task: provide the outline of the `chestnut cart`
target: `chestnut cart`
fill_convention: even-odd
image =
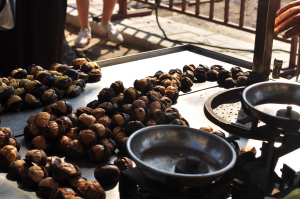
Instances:
[[[75,110],[80,107],[84,107],[91,101],[98,98],[96,97],[102,88],[109,87],[114,81],[121,80],[125,87],[131,87],[136,79],[140,79],[152,75],[159,70],[167,72],[171,69],[178,68],[182,69],[183,65],[193,64],[197,66],[201,64],[209,66],[218,64],[229,70],[234,66],[240,66],[244,71],[251,70],[252,63],[211,51],[192,45],[184,45],[176,47],[132,55],[98,62],[101,67],[103,75],[101,81],[93,84],[88,84],[82,94],[75,98],[65,98],[64,100],[71,102]],[[211,96],[215,96],[219,93],[229,91],[226,89],[218,86],[217,82],[206,82],[204,83],[195,83],[189,92],[181,92],[178,101],[172,106],[178,109],[183,117],[187,120],[192,128],[198,129],[204,126],[210,126],[217,130],[223,130],[228,136],[232,129],[211,118],[212,114],[208,118],[207,111],[204,107],[208,100],[212,100]],[[1,126],[11,128],[21,145],[20,154],[23,159],[26,153],[30,148],[29,143],[26,143],[23,136],[23,132],[27,119],[33,114],[40,112],[44,107],[33,110],[26,110],[21,113],[6,113],[1,116]],[[145,177],[138,169],[133,169],[130,174],[127,172],[121,175],[120,183],[114,187],[104,187],[106,191],[106,198],[111,199],[122,198],[120,199],[131,198],[136,194],[127,195],[130,191],[135,192],[130,185],[135,186],[148,181]],[[35,190],[31,190],[27,188],[21,183],[9,178],[6,173],[0,170],[0,198],[37,198]],[[66,162],[73,162],[79,166],[82,171],[82,176],[91,180],[95,180],[94,175],[94,170],[99,164],[86,160],[76,160],[66,157]],[[256,147],[258,151],[257,156],[261,155],[260,149],[263,143],[258,138],[252,139],[252,137],[245,133],[236,130],[231,133],[237,134],[241,137],[238,141],[240,148],[246,145],[251,145]],[[278,167],[273,168],[280,177],[281,172],[279,171],[283,166],[283,161],[298,171],[300,168],[294,167],[294,158],[290,156],[289,157],[278,160]],[[171,190],[158,190],[158,193],[167,194]],[[228,179],[223,180],[226,185],[231,183],[231,179],[227,175]],[[206,187],[198,187],[197,192],[208,189]],[[110,162],[114,161],[115,157],[111,157]],[[145,198],[151,198],[151,195],[146,195]],[[223,112],[230,111],[227,107]],[[157,194],[157,188],[152,189]],[[141,199],[141,194],[136,196]],[[160,196],[164,198],[165,194]],[[250,157],[251,160],[255,157]]]

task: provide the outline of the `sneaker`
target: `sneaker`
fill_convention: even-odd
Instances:
[[[99,29],[101,34],[107,37],[108,37],[109,40],[115,43],[120,44],[118,43],[123,43],[124,40],[122,35],[117,31],[113,24],[109,22],[106,26],[103,26],[100,22]]]
[[[80,33],[79,31],[78,36],[75,40],[75,46],[78,47],[82,48],[88,45],[91,39],[91,29],[90,27],[88,28],[81,28]]]

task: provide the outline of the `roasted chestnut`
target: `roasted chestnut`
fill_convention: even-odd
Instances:
[[[105,199],[106,197],[105,191],[104,190],[101,186],[97,181],[87,180],[81,184],[78,188],[76,192],[76,195],[84,198],[90,198],[101,199]]]
[[[25,100],[25,105],[29,108],[36,108],[40,106],[41,105],[41,101],[40,98],[35,97],[35,96],[28,93],[25,95],[25,97],[24,102]]]
[[[5,86],[7,85],[4,84],[0,85],[0,101],[5,102],[6,102],[8,98],[10,98],[13,94],[15,89],[13,88],[15,87],[9,86]]]
[[[32,162],[39,166],[45,166],[47,163],[47,156],[45,152],[42,150],[35,149],[28,151],[25,156],[26,159],[30,162]]]
[[[225,132],[223,132],[219,130],[215,130],[217,131],[212,131],[211,133],[223,138],[225,138],[226,137],[224,133]]]
[[[98,123],[94,123],[96,124],[92,124],[89,128],[96,133],[98,138],[107,137],[112,137],[112,133],[111,131],[106,125]]]
[[[17,88],[16,90],[15,88],[13,95],[16,95],[22,98],[23,99],[24,99],[27,92],[26,91],[24,88]]]
[[[206,127],[200,127],[200,129],[208,132],[212,132],[213,130],[213,128],[209,126],[204,126]]]
[[[87,107],[79,107],[76,111],[76,116],[78,117],[82,114],[84,113],[88,115],[91,115],[91,111],[94,109]]]
[[[61,137],[63,135],[65,131],[64,126],[60,124],[60,125],[55,121],[49,121],[46,125],[42,127],[42,135],[47,139],[52,139],[57,137]]]
[[[129,121],[129,119],[125,113],[119,113],[112,116],[112,124],[115,126],[125,126]]]
[[[124,92],[125,89],[122,81],[116,81],[110,85],[110,89],[111,87],[114,91],[115,95],[117,95]]]
[[[64,97],[66,93],[64,89],[62,89],[55,87],[51,87],[51,89],[53,89],[58,97],[58,99],[60,99]]]
[[[72,80],[76,80],[79,78],[79,74],[78,71],[77,71],[74,69],[69,69],[63,72],[63,76],[67,76],[72,78]]]
[[[67,155],[73,158],[78,159],[85,157],[86,151],[86,150],[83,145],[80,141],[76,139],[77,140],[73,140],[70,144],[66,151]]]
[[[77,123],[78,128],[83,129],[88,129],[90,125],[95,123],[97,121],[95,117],[91,115],[89,115],[85,113],[81,114],[78,118]]]
[[[80,131],[78,139],[86,146],[88,147],[96,144],[97,142],[97,134],[93,131],[89,129],[85,129],[85,130]]]
[[[104,116],[100,117],[97,121],[98,121],[98,123],[106,125],[108,128],[111,128],[112,124],[112,119],[110,117],[106,116]]]
[[[194,75],[198,81],[199,82],[205,82],[207,78],[207,76],[206,71],[204,67],[198,66],[194,71]]]
[[[241,153],[252,152],[254,155],[255,157],[257,152],[255,147],[253,146],[245,145],[247,146],[245,146],[241,149]]]
[[[126,138],[125,128],[123,127],[117,126],[119,127],[115,127],[112,132],[113,136],[113,139],[116,140],[120,140],[124,138],[125,136]]]
[[[97,181],[101,184],[105,185],[109,185],[114,183],[118,181],[119,180],[120,172],[119,168],[115,165],[109,164],[110,165],[105,165],[97,167],[94,172],[94,176]]]
[[[70,188],[54,188],[50,195],[49,199],[65,199],[76,198],[76,194],[74,190]]]
[[[207,80],[210,81],[217,81],[218,80],[218,76],[219,72],[216,70],[211,70],[207,72]]]
[[[76,79],[78,80],[73,80],[72,83],[72,85],[80,86],[81,90],[85,90],[84,89],[86,86],[86,84],[84,80],[82,79]]]
[[[233,67],[230,69],[232,76],[232,78],[237,79],[237,76],[236,75],[240,72],[244,73],[243,72],[243,70],[239,67]]]
[[[45,85],[38,81],[38,80],[34,80],[32,81],[28,81],[24,86],[25,90],[29,93],[37,97],[39,97],[43,94],[45,89]]]
[[[32,166],[28,169],[28,173],[23,173],[21,177],[21,181],[28,187],[32,188],[36,188],[40,182],[44,179],[48,177],[48,174],[45,168],[40,166]]]
[[[181,85],[181,89],[186,91],[191,90],[189,89],[193,86],[193,82],[189,77],[183,76],[180,78]]]
[[[135,100],[139,98],[139,96],[140,96],[138,92],[135,88],[131,87],[130,87],[124,91],[124,102],[129,104],[130,103],[131,103]]]
[[[239,76],[236,81],[236,84],[238,87],[243,86],[247,86],[248,84],[248,77],[246,76]]]
[[[132,134],[134,132],[140,129],[145,127],[143,123],[139,121],[130,121],[125,127],[126,135],[128,135],[128,136]]]
[[[98,100],[104,102],[110,102],[113,97],[115,97],[115,93],[113,89],[114,88],[104,88],[99,92],[98,96]]]
[[[75,127],[76,128],[71,128],[68,132],[67,131],[65,135],[72,139],[73,140],[78,139],[79,134],[80,130],[79,128]]]
[[[55,74],[52,74],[48,76],[43,79],[43,82],[45,86],[51,87],[55,84],[55,80],[59,77]]]
[[[64,89],[64,90],[71,86],[72,84],[72,78],[67,76],[62,76],[58,77],[55,81],[55,85],[57,88]]]
[[[105,138],[101,137],[103,138],[99,138],[97,144],[105,145],[106,146],[110,149],[112,153],[114,153],[116,149],[116,146],[113,140],[109,138]]]
[[[60,125],[61,123],[64,127],[64,132],[68,132],[72,126],[72,122],[69,117],[65,116],[61,116],[60,118],[56,119],[56,122]]]
[[[0,131],[0,147],[2,147],[9,144],[9,135],[8,134],[3,132],[4,131]]]
[[[58,100],[58,96],[55,91],[56,90],[50,89],[46,90],[42,95],[41,100],[42,98],[42,103],[48,105],[54,103]]]
[[[126,157],[119,157],[121,158],[117,158],[114,162],[114,164],[118,167],[120,171],[129,170],[127,169],[133,168],[133,161],[130,159]]]
[[[11,72],[11,77],[14,78],[21,79],[26,77],[27,75],[27,71],[25,69],[19,68],[14,70]]]
[[[52,172],[52,176],[55,181],[59,182],[63,182],[74,176],[81,176],[81,172],[78,166],[73,163],[68,163],[64,162],[53,168]]]
[[[37,192],[40,197],[47,198],[49,197],[51,193],[55,188],[59,188],[59,183],[55,181],[52,177],[48,177],[44,179],[38,184],[38,188]]]
[[[56,106],[53,107],[53,111],[56,115],[61,116],[65,116],[71,113],[73,109],[73,107],[71,103],[67,101],[58,101],[57,103],[56,101]]]
[[[101,117],[105,115],[105,109],[101,108],[96,108],[92,110],[90,114],[94,116],[97,120]]]
[[[88,80],[90,82],[97,82],[101,80],[102,74],[101,69],[94,69],[88,72],[89,77]]]
[[[32,139],[31,143],[30,144],[31,148],[33,149],[37,149],[45,151],[46,153],[50,153],[48,152],[50,151],[52,146],[52,142],[47,142],[44,136],[40,135]]]
[[[41,131],[41,127],[40,127],[35,124],[28,124],[24,129],[24,137],[26,141],[30,141],[34,138],[39,135]]]
[[[177,88],[173,86],[168,86],[166,89],[166,96],[170,98],[173,102],[177,101],[177,100],[179,96],[179,92]]]
[[[7,145],[0,149],[0,169],[2,169],[6,171],[8,171],[9,167],[10,164],[16,160],[17,160],[21,159],[20,155],[17,150],[17,148],[11,145]]]
[[[24,103],[22,99],[22,98],[17,95],[12,95],[6,102],[6,108],[7,106],[8,110],[18,112],[24,109]]]
[[[76,189],[83,183],[88,179],[86,179],[80,176],[72,176],[69,180],[69,182],[72,188]]]
[[[34,120],[35,124],[40,127],[42,127],[46,125],[50,120],[50,114],[47,112],[39,112],[36,116]]]
[[[80,69],[81,65],[86,62],[88,61],[84,58],[78,58],[74,60],[73,59],[72,65],[74,68],[75,69]]]
[[[76,85],[72,85],[66,89],[66,95],[70,97],[75,97],[79,95],[80,95],[81,91],[81,87]]]
[[[97,144],[92,146],[88,149],[88,151],[89,157],[91,161],[96,162],[104,162],[108,161],[111,156],[111,150],[105,145]]]
[[[193,72],[194,72],[195,68],[196,68],[194,64],[190,64],[188,65],[184,65],[183,68],[183,72],[185,72],[189,70]]]
[[[42,70],[44,71],[39,71],[34,74],[34,78],[40,82],[44,82],[44,79],[52,74],[50,73],[46,70]]]
[[[144,93],[145,93],[153,89],[153,85],[151,81],[149,79],[145,78],[144,79],[136,80],[135,80],[134,84],[134,88]]]
[[[27,173],[30,166],[31,168],[32,164],[25,160],[17,160],[13,162],[9,165],[9,169],[8,174],[13,177],[17,179],[19,179],[22,175],[23,173]]]
[[[85,62],[81,65],[80,70],[86,73],[96,68],[95,67],[95,66],[93,62]]]
[[[236,81],[232,78],[231,77],[224,80],[224,87],[228,88],[232,88],[232,87],[236,86]]]
[[[133,120],[137,120],[143,122],[141,123],[145,123],[150,119],[151,115],[150,110],[147,108],[135,108],[132,113],[130,117],[132,121]]]

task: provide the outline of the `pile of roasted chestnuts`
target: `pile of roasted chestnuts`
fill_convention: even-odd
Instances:
[[[21,181],[24,185],[28,187],[36,190],[39,197],[46,198],[55,199],[66,198],[94,198],[105,199],[106,195],[104,190],[100,184],[96,181],[86,179],[81,176],[82,174],[79,168],[76,164],[64,162],[62,159],[56,156],[47,156],[43,150],[34,149],[27,152],[24,159],[19,158],[18,160],[12,161],[9,165],[8,170],[8,174],[14,178]]]
[[[12,71],[10,76],[6,78],[7,77],[0,78],[0,114],[6,110],[19,112],[25,108],[37,108],[42,104],[46,105],[51,104],[64,97],[64,96],[73,97],[78,96],[85,87],[87,82],[95,82],[100,81],[102,75],[100,67],[96,62],[89,62],[84,58],[78,58],[73,61],[72,66],[68,66],[64,64],[54,64],[47,70],[39,66],[33,64],[26,69],[19,68]]]

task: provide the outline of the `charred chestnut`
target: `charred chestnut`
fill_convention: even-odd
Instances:
[[[71,86],[72,84],[72,78],[67,76],[62,76],[58,77],[55,81],[55,85],[57,88],[64,89],[64,90]]]
[[[12,95],[6,102],[6,108],[7,106],[8,110],[18,112],[24,109],[24,103],[21,97],[20,97],[16,95]]]
[[[64,134],[65,130],[63,125],[59,125],[56,121],[49,121],[46,125],[42,127],[42,135],[47,139],[52,139],[57,137],[61,137]]]
[[[78,80],[73,80],[72,83],[73,85],[80,86],[81,90],[85,90],[83,89],[87,86],[86,85],[85,81],[81,79],[76,79]]]
[[[104,162],[108,161],[111,156],[111,150],[105,145],[97,144],[95,145],[90,147],[88,150],[89,157],[91,161],[96,162]]]
[[[114,91],[115,95],[117,95],[124,92],[125,89],[122,81],[116,81],[110,85],[110,89],[111,87]]]
[[[100,117],[97,121],[99,122],[97,123],[103,124],[107,126],[109,129],[112,125],[112,119],[110,117],[106,116],[104,116]]]
[[[115,103],[108,102],[104,102],[100,104],[96,107],[99,108],[101,108],[105,110],[106,114],[110,116],[113,115],[116,110],[118,110],[118,105]]]
[[[114,153],[116,149],[115,143],[109,138],[105,138],[101,137],[103,138],[99,138],[97,144],[104,145],[108,147],[111,151],[111,153]]]
[[[123,127],[118,126],[120,127],[115,127],[112,132],[113,136],[113,139],[116,140],[120,140],[124,138],[125,136],[126,138],[125,128]]]
[[[73,163],[68,163],[64,162],[55,167],[54,167],[52,171],[52,175],[53,179],[57,181],[58,182],[63,182],[67,180],[73,176],[81,176],[81,172],[78,166]]]
[[[81,114],[78,118],[77,122],[77,126],[81,129],[88,129],[90,125],[95,123],[96,122],[96,118],[94,118],[94,116],[86,114],[87,113],[85,113]]]
[[[0,131],[0,147],[2,147],[9,144],[9,135],[8,134],[3,132],[4,131]]]
[[[31,65],[27,67],[27,72],[29,75],[33,75],[38,71],[45,70],[40,66],[38,66],[34,64]]]
[[[131,87],[130,87],[124,91],[124,102],[129,104],[130,103],[131,103],[135,100],[139,98],[139,96],[140,96],[138,92],[135,88]]]
[[[9,86],[5,86],[7,85],[4,84],[0,85],[0,101],[4,102],[8,100],[6,99],[9,99],[13,94],[15,89],[13,88],[15,87]]]
[[[0,169],[2,169],[6,171],[8,171],[9,167],[10,164],[16,160],[17,160],[21,159],[16,147],[15,147],[11,145],[5,145],[0,151]]]
[[[14,78],[21,79],[26,77],[27,75],[27,71],[25,69],[19,68],[14,70],[11,72],[11,77]]]
[[[24,137],[26,141],[30,141],[35,137],[39,135],[41,131],[41,127],[40,127],[35,124],[28,124],[24,129]]]
[[[233,67],[230,69],[232,76],[232,78],[237,79],[237,74],[240,72],[244,73],[243,72],[243,70],[239,67]]]
[[[44,179],[48,177],[48,174],[45,168],[40,166],[32,166],[28,169],[28,173],[27,174],[23,173],[21,177],[21,181],[27,186],[32,188],[36,188],[40,182]]]
[[[205,68],[203,67],[198,66],[194,71],[194,75],[199,82],[205,82],[207,78],[207,76]]]
[[[51,193],[49,198],[52,199],[63,199],[76,198],[76,194],[73,189],[69,188],[54,188],[52,192]]]
[[[236,81],[236,84],[238,87],[243,86],[247,86],[248,84],[248,77],[246,76],[239,76]]]
[[[179,96],[179,92],[177,88],[173,86],[168,86],[166,89],[166,96],[170,98],[173,102],[177,101],[177,100]]]
[[[213,128],[209,126],[204,126],[206,127],[200,127],[200,129],[208,132],[212,132],[213,130]]]
[[[50,114],[47,112],[39,112],[36,116],[34,120],[35,124],[40,127],[43,127],[44,126],[49,122],[50,118]]]
[[[78,71],[77,71],[74,69],[69,69],[63,72],[63,76],[67,76],[72,78],[72,80],[76,80],[79,78],[79,74]]]
[[[38,165],[39,166],[45,166],[47,162],[47,157],[46,153],[42,150],[34,149],[35,150],[31,150],[26,153],[25,158],[30,162],[32,162]]]
[[[38,184],[38,188],[37,192],[40,197],[47,198],[49,197],[51,193],[55,188],[59,188],[59,183],[55,181],[52,177],[48,177],[44,179]]]
[[[125,126],[129,121],[129,119],[125,113],[119,113],[112,116],[112,124],[115,126]]]
[[[255,156],[257,152],[255,147],[253,146],[245,145],[247,146],[245,146],[241,149],[241,153],[252,152],[254,155]]]
[[[94,116],[97,120],[101,117],[105,115],[105,110],[102,108],[96,108],[92,110],[90,114]]]
[[[53,111],[56,115],[61,116],[65,116],[71,113],[73,109],[72,104],[70,102],[66,101],[59,101],[55,104],[57,105],[53,107]]]
[[[87,82],[89,79],[89,75],[81,71],[79,73],[79,79],[81,79],[85,82]]]
[[[73,59],[72,65],[74,68],[75,69],[80,69],[81,65],[86,62],[88,61],[84,58],[78,58],[74,60]]]
[[[210,81],[217,81],[218,79],[219,72],[216,70],[211,70],[207,72],[207,80]]]
[[[115,183],[119,180],[120,172],[119,168],[115,165],[103,165],[105,166],[100,166],[95,169],[94,174],[95,179],[101,184],[107,185]]]
[[[74,176],[70,178],[69,181],[69,182],[72,187],[72,188],[77,189],[80,185],[86,181],[86,179],[82,177],[78,176]]]
[[[104,190],[101,186],[97,181],[96,181],[87,180],[79,186],[76,192],[76,195],[85,198],[90,198],[105,199],[106,195]]]
[[[47,142],[44,136],[41,135],[34,137],[30,144],[31,148],[33,149],[37,149],[45,151],[47,154],[51,150],[52,144],[51,142]]]
[[[49,67],[49,70],[53,70],[58,72],[63,73],[70,68],[65,64],[55,63],[53,64]]]
[[[130,120],[137,120],[143,122],[141,123],[145,123],[150,119],[151,115],[150,110],[147,108],[135,108],[132,113],[130,118],[132,119]]]
[[[16,95],[22,98],[23,99],[24,99],[27,92],[26,91],[24,88],[17,88],[16,90],[15,88],[13,95]]]
[[[228,88],[232,88],[232,87],[236,86],[236,81],[232,78],[228,78],[224,80],[224,87]]]
[[[40,82],[44,82],[44,79],[52,74],[50,73],[46,70],[42,70],[44,71],[39,71],[34,74],[34,78]]]
[[[143,123],[139,121],[130,121],[125,127],[126,134],[129,136],[130,135],[134,132],[140,129],[145,127]]]
[[[101,69],[94,69],[88,72],[89,77],[88,80],[90,82],[97,82],[101,80],[102,74]]]
[[[87,107],[79,107],[76,111],[76,116],[78,117],[82,114],[84,113],[88,115],[91,115],[91,111],[94,109]]]
[[[86,130],[82,130],[79,134],[79,137],[78,138],[84,145],[88,147],[96,144],[97,142],[97,134],[93,131],[89,129],[84,129]]]
[[[48,105],[54,103],[58,100],[58,97],[56,93],[53,89],[49,89],[45,91],[42,95],[41,100],[42,98],[42,103]]]
[[[144,79],[136,80],[135,80],[134,84],[134,88],[144,93],[145,93],[153,89],[153,85],[151,81],[149,79],[145,78]]]
[[[70,97],[75,97],[79,95],[80,95],[81,91],[81,87],[76,85],[72,85],[66,89],[66,95]]]
[[[34,80],[32,81],[28,81],[24,86],[25,90],[29,93],[37,97],[39,97],[43,94],[45,89],[45,85],[38,81],[38,80]]]
[[[129,170],[127,169],[133,168],[133,161],[130,159],[126,157],[119,157],[121,158],[117,158],[114,162],[114,164],[118,167],[120,171]]]
[[[94,123],[96,124],[92,124],[89,128],[96,133],[98,138],[107,137],[112,137],[112,133],[111,131],[106,125],[98,123]]]
[[[190,89],[193,85],[193,81],[188,77],[183,76],[180,78],[181,86],[182,90],[186,90],[184,91],[190,90]]]
[[[13,162],[9,165],[9,169],[8,174],[17,179],[19,179],[22,175],[23,173],[27,173],[30,166],[33,166],[30,163],[25,160],[17,160]]]
[[[25,105],[29,108],[36,108],[40,106],[41,105],[41,101],[40,99],[35,97],[35,96],[28,93],[25,95],[25,97],[24,102],[25,100]]]
[[[83,158],[85,156],[86,152],[86,151],[82,143],[78,140],[73,140],[70,144],[66,151],[67,155],[71,157],[76,159]]]
[[[104,102],[110,102],[113,97],[115,97],[115,93],[113,89],[114,88],[104,88],[99,92],[98,96],[98,100]]]
[[[48,76],[43,79],[43,82],[45,86],[51,87],[55,84],[55,80],[59,77],[57,75],[53,74],[52,74]]]
[[[223,132],[219,130],[215,130],[217,131],[212,131],[211,133],[216,135],[222,138],[225,138],[226,137],[224,133],[225,132]]]
[[[79,133],[80,133],[80,129],[76,127],[75,128],[71,128],[68,132],[67,131],[65,135],[72,139],[73,140],[78,139]]]

